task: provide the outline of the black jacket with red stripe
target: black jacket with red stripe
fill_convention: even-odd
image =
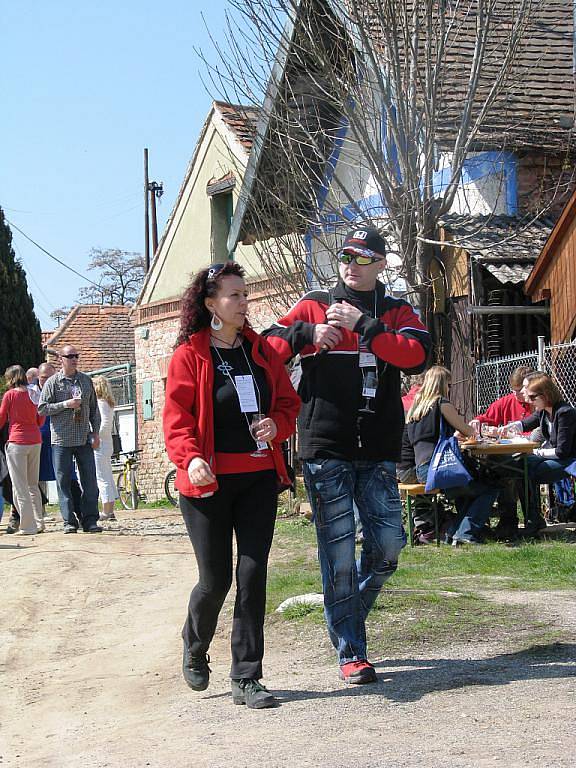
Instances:
[[[395,461],[399,459],[404,421],[400,384],[400,371],[410,374],[421,372],[425,367],[430,347],[429,334],[410,305],[404,301],[387,296],[381,282],[376,283],[376,292],[357,292],[340,282],[332,291],[312,291],[299,300],[289,312],[263,334],[286,362],[298,354],[301,358],[302,374],[299,389],[302,405],[298,421],[299,456],[306,460],[333,458],[346,460]],[[344,300],[355,305],[364,313],[352,332],[342,328],[342,340],[333,350],[319,353],[313,344],[314,325],[326,322],[326,310],[329,304]],[[376,356],[378,383],[375,398],[369,403],[373,413],[363,412],[367,400],[362,396],[363,374],[359,364],[359,349],[360,343]]]

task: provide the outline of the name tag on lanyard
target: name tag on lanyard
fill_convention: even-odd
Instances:
[[[359,342],[359,368],[376,368],[376,356],[370,352],[365,342]]]
[[[235,385],[239,400],[241,413],[254,413],[258,412],[258,405],[255,391],[254,382],[252,375],[242,375],[234,377]]]

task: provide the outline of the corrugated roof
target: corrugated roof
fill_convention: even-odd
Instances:
[[[482,216],[471,218],[458,215],[449,215],[443,218],[441,225],[444,229],[452,234],[458,245],[466,250],[472,258],[478,261],[501,282],[521,283],[526,280],[547,239],[554,226],[554,221],[547,217],[528,221],[516,217],[504,216]]]

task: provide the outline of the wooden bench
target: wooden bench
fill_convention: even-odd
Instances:
[[[411,499],[418,496],[431,497],[431,501],[434,517],[434,526],[436,545],[440,546],[440,536],[438,506],[438,499],[439,489],[434,489],[427,492],[425,489],[425,484],[411,484],[399,483],[398,487],[401,494],[405,499],[409,533],[409,544],[414,547],[414,528],[411,505]]]

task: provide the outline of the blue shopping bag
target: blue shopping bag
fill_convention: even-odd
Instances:
[[[447,437],[444,417],[440,416],[440,435],[429,465],[425,490],[430,491],[434,489],[448,489],[468,485],[473,477],[465,466],[460,448],[456,437]]]

